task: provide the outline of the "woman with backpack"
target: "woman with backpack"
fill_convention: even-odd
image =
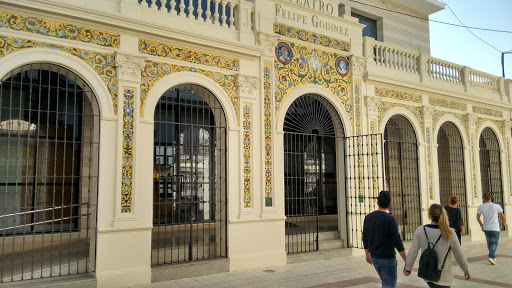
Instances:
[[[406,276],[410,275],[420,247],[422,251],[418,272],[418,276],[424,279],[427,283],[429,287],[450,287],[452,284],[452,275],[451,254],[453,254],[458,264],[464,272],[466,280],[470,279],[469,269],[467,260],[464,255],[454,230],[449,227],[449,223],[446,211],[438,204],[432,204],[428,210],[431,223],[417,228],[414,234],[412,243],[407,256],[407,260],[403,271]]]

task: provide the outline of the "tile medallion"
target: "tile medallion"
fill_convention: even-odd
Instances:
[[[57,38],[93,44],[106,47],[119,48],[119,44],[120,38],[119,34],[107,32],[81,26],[49,20],[42,19],[35,17],[30,17],[8,12],[0,11],[0,28],[2,28],[25,32]]]
[[[215,81],[225,92],[232,104],[238,121],[239,113],[239,105],[238,88],[236,76],[234,75],[211,71],[197,68],[172,64],[168,63],[145,60],[145,66],[142,73],[140,113],[142,118],[144,109],[145,102],[148,95],[153,86],[162,78],[171,74],[182,72],[192,72],[201,74]]]
[[[483,114],[481,115],[486,115],[494,117],[501,118],[503,117],[503,112],[488,108],[476,106],[473,106],[472,109],[474,113]]]
[[[252,176],[251,153],[251,104],[243,104],[243,111],[242,115],[243,119],[242,121],[243,135],[243,196],[244,208],[251,207],[251,180]]]
[[[121,213],[132,213],[132,195],[133,173],[133,150],[134,128],[134,100],[135,90],[130,88],[123,89],[123,131],[122,154],[122,169],[121,200]]]
[[[80,59],[93,68],[96,73],[98,74],[105,84],[110,94],[115,114],[117,114],[117,103],[118,93],[117,88],[118,84],[116,76],[115,58],[114,54],[96,52],[88,50],[54,44],[26,39],[0,35],[0,58],[21,50],[33,48],[45,48],[53,50],[58,50],[74,56]]]
[[[429,97],[429,102],[431,105],[450,109],[453,109],[461,111],[467,111],[467,104],[459,102],[444,99],[440,98]]]
[[[410,93],[402,91],[391,89],[379,87],[375,87],[375,92],[376,96],[379,96],[387,98],[391,98],[393,99],[406,101],[418,103],[422,103],[422,96],[417,94]]]
[[[326,47],[335,49],[347,52],[350,52],[350,42],[340,40],[319,34],[298,28],[279,23],[274,23],[273,28],[273,32],[280,35],[291,38],[319,45]]]
[[[291,54],[287,55],[283,54],[285,58],[279,59],[279,52],[276,48],[275,75],[275,80],[276,84],[275,91],[275,111],[277,116],[283,102],[290,92],[299,87],[312,84],[321,86],[331,91],[338,99],[345,108],[352,121],[352,112],[353,114],[351,91],[351,75],[348,69],[344,77],[336,71],[344,67],[336,68],[336,61],[342,57],[349,64],[349,59],[340,54],[317,49],[292,42],[283,41],[279,43],[277,47],[289,46],[291,50]],[[284,64],[288,61],[281,61],[287,59],[286,57],[290,58],[289,64]]]
[[[264,120],[264,131],[265,140],[264,138],[265,156],[264,164],[265,168],[265,207],[272,207],[273,192],[272,187],[273,183],[272,174],[272,99],[271,76],[271,62],[265,61],[264,64]]]
[[[160,43],[149,40],[139,39],[139,52],[143,54],[156,56],[198,64],[223,69],[235,71],[239,71],[240,60],[235,58],[197,51],[179,47],[173,45]]]

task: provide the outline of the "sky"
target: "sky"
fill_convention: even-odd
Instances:
[[[465,66],[497,76],[502,76],[501,53],[483,42],[471,34],[466,28],[450,26],[433,22],[430,22],[430,38],[431,56],[437,58]],[[501,51],[510,51],[511,53],[505,55],[505,75],[507,79],[512,79],[512,0],[437,0],[447,4],[462,22],[467,26],[510,31],[511,33],[502,33],[470,29],[473,33]],[[459,20],[453,14],[448,7],[441,11],[430,15],[431,20],[460,24]]]

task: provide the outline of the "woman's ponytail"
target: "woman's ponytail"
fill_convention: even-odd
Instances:
[[[429,209],[429,214],[432,220],[438,223],[439,229],[441,233],[443,239],[447,241],[450,241],[454,234],[454,233],[453,229],[449,227],[449,222],[448,218],[447,213],[443,207],[441,205],[437,204],[432,204]]]

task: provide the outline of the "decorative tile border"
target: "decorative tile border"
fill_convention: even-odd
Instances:
[[[398,100],[408,101],[418,103],[422,103],[422,96],[420,95],[415,94],[397,90],[379,87],[375,87],[375,92],[376,96],[378,96],[395,99]]]
[[[423,130],[424,125],[423,114],[422,108],[400,103],[395,103],[383,101],[380,101],[378,108],[378,112],[379,114],[378,118],[379,126],[382,122],[383,115],[384,116],[387,112],[387,111],[395,107],[402,107],[408,110],[413,113],[420,125]],[[418,138],[423,136],[421,135],[417,135]]]
[[[362,128],[361,125],[361,108],[360,89],[360,80],[355,80],[354,83],[355,106],[355,115],[356,131],[356,135],[361,135]]]
[[[140,113],[143,118],[143,112],[146,99],[151,89],[159,80],[168,75],[184,71],[198,73],[203,75],[215,81],[223,89],[230,99],[231,101],[237,117],[237,121],[239,121],[239,110],[238,108],[239,104],[238,87],[236,77],[233,75],[216,72],[190,67],[148,60],[146,60],[142,75]]]
[[[431,105],[450,109],[453,109],[461,111],[467,111],[467,104],[459,102],[444,99],[440,98],[429,97],[429,102]]]
[[[44,48],[61,51],[77,57],[93,68],[103,81],[107,87],[110,93],[112,102],[114,109],[114,113],[117,114],[117,102],[118,94],[115,61],[115,54],[101,53],[74,47],[70,47],[43,42],[20,38],[5,36],[0,35],[0,58],[21,50],[33,48]]]
[[[3,11],[0,11],[0,27],[8,29],[36,34],[63,39],[93,44],[106,47],[119,48],[119,44],[120,38],[119,34],[107,32],[85,27],[54,21],[36,18],[37,17],[29,17]]]
[[[432,169],[432,160],[431,141],[431,129],[430,127],[426,127],[426,138],[427,146],[426,144],[427,150],[427,159],[428,169],[429,195],[431,200],[435,199],[434,198],[433,189]]]
[[[432,120],[433,118],[433,123],[432,127],[437,127],[437,125],[440,119],[444,116],[448,114],[453,116],[457,118],[463,125],[463,131],[458,132],[463,133],[469,137],[469,134],[466,132],[469,131],[468,120],[467,114],[451,113],[446,111],[440,110],[434,110]],[[435,137],[437,144],[437,135],[433,135],[433,137]]]
[[[264,64],[264,108],[264,133],[265,137],[264,141],[265,151],[265,204],[266,207],[272,207],[273,203],[272,204],[273,194],[272,187],[273,183],[272,174],[272,110],[272,101],[271,76],[271,62],[265,61]]]
[[[132,195],[133,173],[133,150],[134,128],[134,100],[135,90],[131,88],[125,88],[123,91],[123,131],[122,154],[122,163],[121,204],[121,213],[132,213]]]
[[[251,180],[252,176],[251,159],[251,104],[243,104],[243,112],[242,116],[243,118],[242,123],[243,133],[243,186],[244,186],[243,190],[244,208],[251,207]]]
[[[172,59],[208,66],[235,71],[239,71],[240,60],[235,58],[216,55],[214,54],[206,53],[184,48],[143,39],[139,39],[139,52],[143,54],[157,56]]]
[[[292,51],[292,58],[289,64],[284,64],[278,61],[276,56],[275,67],[275,79],[276,83],[275,92],[275,117],[277,117],[283,101],[288,96],[290,92],[299,87],[310,84],[321,86],[331,91],[338,99],[344,107],[350,118],[351,124],[353,124],[353,107],[351,91],[351,74],[348,69],[346,76],[340,75],[337,71],[336,63],[338,59],[346,57],[342,55],[318,49],[292,42],[282,41],[280,42],[289,45]],[[350,63],[347,57],[346,63]]]
[[[483,122],[488,121],[492,122],[493,123],[498,127],[499,131],[500,132],[503,139],[505,139],[505,125],[503,120],[497,120],[488,118],[484,118],[480,117],[476,120],[476,127],[477,131],[479,130],[483,123]],[[480,135],[477,135],[477,143],[479,143]]]
[[[501,111],[495,110],[488,108],[476,106],[473,106],[472,110],[475,113],[486,115],[494,117],[501,118],[503,117],[503,112]]]
[[[280,35],[322,46],[339,50],[347,52],[350,52],[350,42],[340,40],[312,32],[298,28],[275,22],[273,25],[273,32]]]

